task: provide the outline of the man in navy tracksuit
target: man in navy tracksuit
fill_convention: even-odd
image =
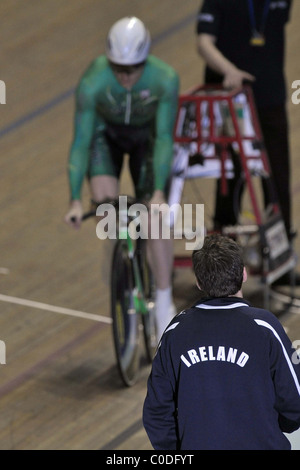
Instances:
[[[219,235],[210,235],[205,238],[203,247],[193,253],[193,264],[198,286],[208,297],[176,316],[168,326],[164,333],[152,366],[143,413],[144,426],[154,448],[158,450],[244,450],[291,449],[290,443],[283,433],[290,433],[300,428],[300,368],[298,355],[277,318],[268,311],[250,306],[242,297],[241,287],[247,276],[240,247],[232,239]]]

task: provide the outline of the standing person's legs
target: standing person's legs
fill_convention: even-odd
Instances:
[[[285,223],[288,235],[289,237],[291,230],[291,206],[290,183],[290,166],[289,143],[288,136],[289,132],[288,125],[288,120],[285,105],[264,109],[258,109],[258,114],[265,144],[270,164],[275,191],[277,195],[282,214],[283,219]],[[270,201],[270,194],[268,190],[267,184],[263,179],[263,187],[266,206]]]
[[[241,166],[240,157],[231,146],[228,146],[228,154],[232,161],[234,170],[234,174],[233,178],[227,179],[226,182],[227,190],[226,194],[223,194],[222,189],[222,183],[220,178],[216,182],[216,195],[215,202],[214,225],[214,230],[221,230],[223,226],[234,225],[238,223],[241,199],[244,187],[244,183],[241,171]]]

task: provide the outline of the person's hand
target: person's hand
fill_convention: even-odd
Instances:
[[[255,76],[245,71],[241,70],[237,68],[233,68],[224,75],[223,86],[226,89],[231,89],[238,88],[242,87],[244,82],[246,81],[253,82],[255,81]]]
[[[75,200],[71,202],[71,204],[69,210],[66,215],[65,214],[64,220],[67,224],[77,229],[80,228],[82,216],[83,216],[83,210],[82,205],[80,200]]]

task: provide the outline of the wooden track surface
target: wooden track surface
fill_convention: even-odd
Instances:
[[[87,221],[79,232],[64,226],[63,217],[68,205],[68,190],[66,164],[72,135],[73,115],[73,91],[82,72],[95,56],[102,53],[107,30],[114,21],[128,14],[134,14],[145,21],[152,34],[154,53],[174,66],[180,75],[182,92],[202,82],[203,63],[196,53],[194,27],[198,4],[191,0],[41,0],[1,0],[0,8],[1,24],[0,79],[6,83],[6,104],[0,104],[0,173],[1,177],[0,220],[0,339],[6,343],[6,364],[0,365],[0,450],[103,449],[152,449],[140,422],[149,366],[143,368],[139,382],[132,388],[124,388],[116,370],[111,333],[108,284],[109,244],[96,238],[94,221]],[[294,219],[296,228],[300,228],[299,204],[300,200],[300,170],[298,159],[300,152],[300,105],[293,105],[289,99],[293,176]],[[291,83],[300,79],[299,43],[300,1],[294,1],[293,22],[288,26],[287,71],[288,94],[292,94]],[[177,272],[174,281],[175,297],[178,309],[190,304],[196,293],[190,272]],[[292,339],[300,339],[300,317],[298,312],[283,315],[282,320]],[[125,192],[131,185],[126,171],[122,182]],[[300,254],[300,241],[296,238],[295,249]],[[85,203],[88,208],[89,196],[85,187]]]

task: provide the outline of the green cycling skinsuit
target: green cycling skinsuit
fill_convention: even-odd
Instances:
[[[179,78],[174,69],[153,55],[148,55],[142,74],[130,91],[119,84],[105,55],[97,57],[86,71],[80,81],[76,91],[76,102],[74,138],[71,148],[68,166],[71,197],[72,200],[80,199],[82,185],[85,177],[90,178],[97,175],[110,175],[119,178],[121,172],[124,153],[130,156],[129,165],[137,197],[150,198],[155,189],[166,191],[173,155],[173,131],[177,110]]]

